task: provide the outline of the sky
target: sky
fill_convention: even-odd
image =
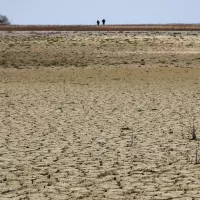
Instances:
[[[200,0],[0,0],[0,14],[6,15],[10,20],[12,24],[35,25],[53,24],[62,25],[89,25],[96,24],[96,21],[105,18],[107,24],[155,24],[178,23],[200,23]]]

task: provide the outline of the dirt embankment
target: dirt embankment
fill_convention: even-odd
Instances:
[[[0,31],[200,31],[200,24],[151,24],[153,25],[145,24],[140,24],[136,25],[128,24],[125,24],[121,25],[108,25],[104,26],[90,25],[0,25]]]

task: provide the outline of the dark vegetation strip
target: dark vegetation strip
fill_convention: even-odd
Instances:
[[[150,25],[146,24],[148,25],[107,25],[103,26],[87,25],[0,25],[0,31],[200,31],[200,24],[176,24],[156,25]]]

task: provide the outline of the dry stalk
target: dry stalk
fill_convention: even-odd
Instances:
[[[199,164],[198,159],[198,152],[199,146],[196,147],[195,158],[195,164]]]
[[[193,116],[192,123],[190,123],[189,128],[189,133],[191,136],[192,137],[191,140],[197,140],[197,131],[198,129],[195,124],[195,119]]]

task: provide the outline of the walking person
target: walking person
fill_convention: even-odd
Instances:
[[[103,25],[105,25],[106,20],[104,18],[102,21]]]
[[[100,23],[100,22],[101,21],[97,20],[97,24],[99,27]]]

